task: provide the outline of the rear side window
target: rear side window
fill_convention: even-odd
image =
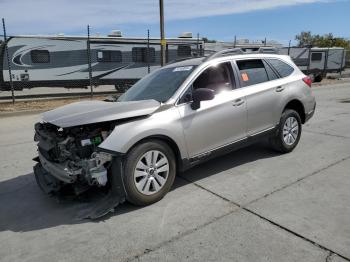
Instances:
[[[121,51],[98,51],[97,54],[97,61],[100,62],[122,62],[122,55]]]
[[[267,59],[267,60],[275,69],[281,77],[286,77],[292,74],[294,70],[295,69],[291,66],[280,60],[276,59]]]
[[[237,65],[239,69],[240,73],[241,81],[242,79],[243,86],[248,86],[265,82],[269,81],[268,76],[263,63],[262,60],[258,59],[260,60],[253,60],[237,61]]]
[[[32,63],[49,63],[50,61],[50,55],[48,50],[33,50],[30,52]]]
[[[145,62],[154,63],[155,61],[155,48],[139,47],[134,47],[136,48],[132,48],[132,54],[133,62],[138,62],[147,63]]]

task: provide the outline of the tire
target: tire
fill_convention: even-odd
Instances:
[[[279,152],[284,153],[288,153],[294,150],[299,142],[302,130],[301,118],[298,113],[294,110],[290,109],[286,109],[282,114],[277,132],[274,136],[270,138],[270,144],[273,149]],[[290,128],[287,126],[293,126]],[[294,131],[297,130],[297,133]]]
[[[323,76],[321,75],[316,75],[314,78],[314,82],[321,82],[323,80]]]
[[[167,193],[170,190],[175,178],[176,172],[176,161],[174,153],[170,147],[165,143],[159,140],[150,140],[134,147],[127,155],[125,163],[124,174],[123,174],[127,199],[132,204],[140,206],[150,205],[162,199]]]

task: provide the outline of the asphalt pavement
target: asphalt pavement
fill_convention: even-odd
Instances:
[[[36,185],[32,172],[33,158],[37,153],[33,139],[33,124],[41,118],[38,114],[17,115],[0,118],[0,261],[179,261],[350,261],[350,83],[338,84],[313,88],[317,101],[317,108],[314,118],[304,126],[300,144],[292,153],[283,155],[273,152],[263,143],[251,146],[205,163],[178,176],[172,189],[164,199],[153,205],[141,208],[126,204],[120,205],[114,213],[97,222],[79,219],[79,214],[92,204],[87,199],[58,201],[43,194]]]

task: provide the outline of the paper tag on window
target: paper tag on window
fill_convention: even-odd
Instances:
[[[194,67],[192,66],[187,66],[185,67],[178,67],[173,70],[173,72],[189,71]]]
[[[247,81],[249,81],[249,77],[247,73],[242,73],[241,76],[242,76],[242,80],[246,82]]]

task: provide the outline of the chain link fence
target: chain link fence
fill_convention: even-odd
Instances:
[[[107,36],[102,36],[93,32],[89,25],[84,30],[86,35],[74,36],[66,36],[62,34],[47,36],[40,35],[26,36],[7,36],[7,29],[3,18],[3,39],[0,43],[0,90],[10,92],[1,92],[0,99],[4,100],[11,98],[14,104],[15,99],[25,98],[65,96],[75,95],[90,96],[122,93],[141,78],[160,67],[161,61],[161,52],[160,39],[150,37],[150,31],[145,32],[144,37],[123,37],[121,31],[113,31]],[[166,40],[166,55],[165,59],[167,63],[194,57],[204,56],[207,48],[202,39],[198,37],[170,38]],[[296,57],[295,63],[308,74],[310,70],[309,66],[314,56],[310,51],[306,52],[292,48],[280,48],[280,52]],[[346,57],[346,66],[350,68],[350,50],[346,50],[341,55]],[[335,73],[342,70],[342,64],[334,65]],[[320,69],[321,73],[326,71],[325,63]],[[220,46],[216,43],[215,48],[228,48]],[[334,51],[327,50],[327,54]],[[314,58],[317,60],[317,54]]]
[[[3,40],[0,46],[0,90],[5,91],[11,91],[13,102],[18,98],[22,98],[24,93],[28,93],[28,90],[32,89],[31,94],[52,96],[56,93],[91,96],[103,94],[111,94],[123,92],[141,78],[160,67],[161,58],[160,45],[160,38],[151,38],[148,30],[143,37],[138,38],[132,37],[123,37],[121,31],[113,31],[109,36],[102,36],[93,32],[89,26],[87,26],[85,35],[75,36],[66,36],[62,34],[51,36],[36,35],[32,36],[6,36],[6,30],[5,21],[3,21]],[[166,62],[203,55],[203,41],[195,38],[174,38],[167,39],[166,50]]]

